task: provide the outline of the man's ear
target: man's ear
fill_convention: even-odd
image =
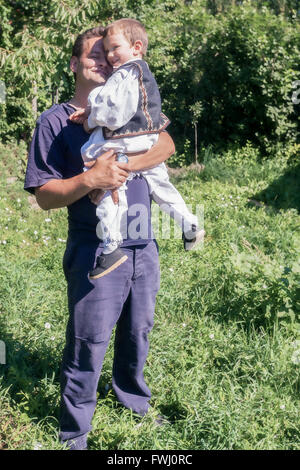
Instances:
[[[136,40],[133,47],[134,47],[134,55],[141,55],[142,53],[143,48],[143,44],[141,40]]]
[[[70,60],[70,68],[72,72],[76,74],[77,70],[78,62],[78,57],[74,56],[72,56]]]

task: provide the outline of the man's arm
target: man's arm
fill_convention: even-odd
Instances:
[[[175,149],[174,142],[167,132],[161,132],[158,141],[150,150],[145,153],[129,157],[129,164],[120,163],[116,162],[113,151],[109,151],[94,162],[91,162],[89,166],[93,165],[90,170],[74,177],[67,179],[54,179],[43,185],[35,189],[36,200],[41,208],[46,210],[68,206],[79,199],[83,197],[95,189],[102,189],[106,190],[120,187],[126,179],[128,175],[127,171],[141,171],[145,169],[153,167],[164,161],[174,153]],[[114,201],[116,204],[118,199],[115,194]]]
[[[151,149],[144,153],[138,154],[130,157],[128,163],[130,171],[134,172],[141,171],[154,167],[168,159],[175,151],[175,146],[173,140],[167,132],[161,132],[157,142]]]
[[[128,164],[120,163],[116,162],[112,149],[102,155],[95,163],[91,169],[76,176],[66,179],[53,179],[41,186],[35,189],[36,200],[41,208],[46,210],[68,206],[74,202],[88,194],[92,189],[100,188],[105,190],[120,187],[126,179],[128,175]]]

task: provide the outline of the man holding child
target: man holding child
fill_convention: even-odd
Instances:
[[[61,403],[60,440],[73,450],[87,449],[87,438],[96,404],[96,393],[103,360],[113,328],[116,324],[112,385],[118,400],[125,406],[142,416],[147,413],[151,394],[144,380],[143,371],[148,351],[148,335],[153,325],[156,294],[159,288],[159,264],[157,246],[152,234],[151,224],[150,197],[147,182],[138,172],[158,165],[168,158],[174,151],[173,141],[166,132],[161,132],[157,142],[151,149],[142,154],[132,155],[127,163],[117,162],[113,151],[107,151],[99,158],[89,164],[90,169],[84,172],[80,149],[89,140],[89,135],[82,126],[70,121],[69,117],[75,111],[86,106],[89,93],[106,82],[112,70],[105,56],[102,39],[104,28],[97,27],[80,34],[74,43],[70,67],[75,76],[75,94],[69,102],[55,105],[43,113],[38,119],[30,150],[24,188],[34,194],[41,208],[47,210],[62,207],[68,207],[68,238],[63,264],[68,287],[69,318],[61,372]],[[129,209],[139,206],[145,208],[143,222],[147,228],[141,238],[130,238],[130,233],[122,244],[122,249],[128,258],[119,268],[100,279],[89,279],[88,274],[104,247],[96,234],[97,219],[95,202],[99,199],[99,193],[121,187],[130,172],[137,174],[127,183],[128,227],[137,214]],[[113,191],[116,204],[118,194]]]

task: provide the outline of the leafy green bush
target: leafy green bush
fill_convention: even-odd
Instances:
[[[230,305],[229,309],[231,317],[256,325],[266,325],[270,319],[272,325],[276,319],[286,318],[300,329],[300,279],[299,258],[292,262],[291,267],[282,265],[278,266],[278,260],[272,260],[272,258],[264,254],[255,246],[244,240],[244,246],[247,251],[240,251],[236,245],[232,245],[233,253],[229,261],[231,274],[228,278],[227,288],[230,293]]]
[[[299,25],[289,24],[283,17],[279,18],[265,9],[260,12],[250,7],[234,9],[216,25],[215,31],[209,36],[203,49],[197,58],[197,66],[201,72],[201,77],[198,83],[198,98],[203,104],[203,113],[199,123],[203,140],[207,143],[214,143],[219,147],[224,148],[224,144],[236,143],[244,145],[247,140],[259,145],[264,151],[270,151],[275,143],[296,141],[297,135],[297,122],[292,101],[292,84],[299,72]]]

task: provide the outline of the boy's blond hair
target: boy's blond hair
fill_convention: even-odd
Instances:
[[[148,37],[144,26],[137,20],[129,18],[122,18],[108,25],[105,29],[103,34],[103,38],[109,35],[117,32],[121,32],[127,40],[132,47],[134,45],[135,41],[139,40],[143,43],[142,53],[143,57],[147,51],[148,41]]]

